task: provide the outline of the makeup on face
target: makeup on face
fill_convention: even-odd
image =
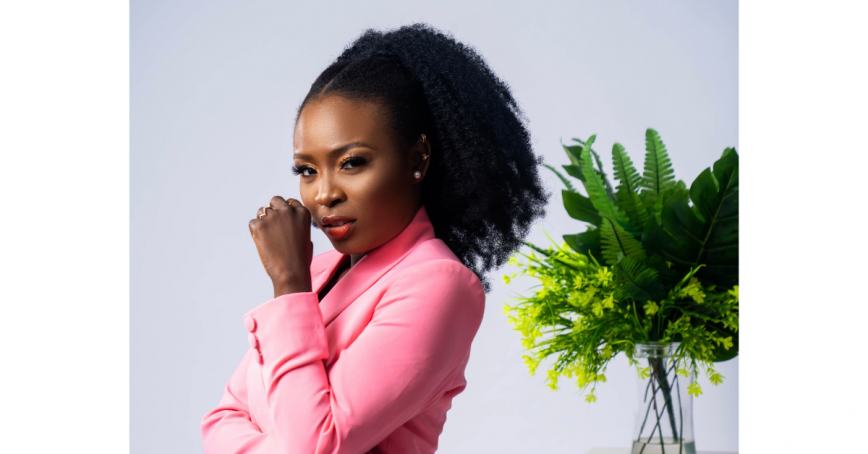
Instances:
[[[329,95],[312,101],[304,107],[296,124],[293,140],[294,152],[293,173],[298,176],[302,201],[311,213],[311,218],[326,235],[338,251],[347,255],[365,253],[385,243],[402,231],[415,215],[420,202],[420,192],[409,151],[403,149],[380,105],[372,102],[348,99],[335,95]]]
[[[322,219],[324,233],[325,232],[330,238],[337,239],[343,239],[348,237],[352,233],[351,231],[357,220],[339,216],[328,216]]]

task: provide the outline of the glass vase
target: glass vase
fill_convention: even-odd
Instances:
[[[636,345],[633,358],[640,362],[640,368],[644,369],[642,374],[636,376],[638,395],[631,454],[696,454],[692,418],[692,397],[688,392],[688,386],[692,383],[693,373],[686,378],[677,374],[672,360],[679,343],[647,343]]]

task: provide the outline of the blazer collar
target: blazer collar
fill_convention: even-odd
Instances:
[[[324,325],[328,325],[333,320],[362,293],[370,287],[383,275],[396,265],[414,248],[421,243],[435,238],[434,229],[423,204],[417,211],[410,223],[396,236],[382,245],[370,251],[357,262],[334,286],[320,303],[320,310],[323,316]],[[323,261],[323,268],[319,271],[314,270],[312,286],[313,291],[318,293],[333,275],[337,267],[344,259],[348,260],[348,256],[333,250],[323,254],[328,254]]]

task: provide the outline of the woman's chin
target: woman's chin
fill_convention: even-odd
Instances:
[[[341,239],[337,239],[329,238],[330,241],[335,250],[342,254],[347,255],[351,255],[363,253],[368,251],[366,249],[358,247],[355,243],[354,238]]]

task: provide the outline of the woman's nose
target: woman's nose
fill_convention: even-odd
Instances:
[[[331,207],[345,199],[345,195],[337,183],[332,176],[323,174],[319,180],[319,185],[317,194],[314,199],[316,203],[320,204],[322,206]]]

